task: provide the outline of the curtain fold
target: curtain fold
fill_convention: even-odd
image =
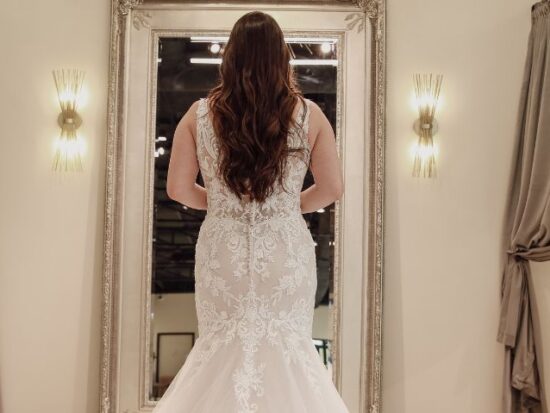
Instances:
[[[510,198],[506,218],[507,255],[504,265],[501,292],[501,309],[497,340],[505,345],[505,364],[503,386],[504,413],[547,413],[547,406],[543,406],[540,371],[538,365],[542,349],[536,347],[530,300],[530,261],[550,261],[550,0],[543,0],[532,7],[532,23],[521,91],[518,121],[516,129],[516,157],[513,167]]]

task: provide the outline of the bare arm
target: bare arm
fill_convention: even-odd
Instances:
[[[206,189],[195,182],[199,171],[196,150],[196,139],[195,135],[196,127],[196,113],[198,102],[196,100],[179,122],[174,133],[167,178],[167,193],[170,198],[182,204],[194,209],[207,210],[207,196]]]
[[[335,134],[330,123],[318,105],[311,101],[311,110],[309,123],[310,125],[308,133],[310,138],[310,143],[314,138],[311,156],[311,169],[314,179],[314,184],[301,192],[301,212],[306,213],[313,212],[334,202],[342,197],[344,190],[344,184],[342,172],[336,146]]]

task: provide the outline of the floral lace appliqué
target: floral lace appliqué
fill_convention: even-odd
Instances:
[[[240,413],[258,413],[258,398],[263,396],[267,361],[258,358],[259,351],[266,346],[279,351],[286,363],[298,365],[314,392],[320,391],[313,367],[318,361],[306,349],[313,344],[311,339],[316,282],[315,251],[311,236],[300,210],[300,193],[308,164],[298,157],[289,157],[284,177],[284,186],[289,192],[277,187],[263,204],[241,200],[230,191],[216,174],[219,147],[208,114],[207,99],[201,99],[197,111],[197,154],[208,197],[208,211],[200,230],[196,248],[195,285],[200,347],[190,367],[194,375],[204,363],[208,363],[216,352],[229,343],[239,343],[242,352],[241,365],[232,372],[233,390]],[[307,135],[309,107],[301,109],[298,115],[303,117],[303,134],[298,127],[289,133],[289,146],[305,146],[308,150]]]

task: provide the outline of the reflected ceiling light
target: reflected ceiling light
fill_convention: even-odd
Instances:
[[[160,136],[156,139],[156,143],[157,142],[167,141],[167,138],[164,136]]]
[[[164,147],[159,147],[155,152],[154,154],[156,158],[165,154],[166,152]]]
[[[302,65],[323,66],[338,66],[338,60],[336,59],[291,59],[290,62],[291,65],[297,65],[304,66]]]
[[[210,46],[210,50],[213,54],[217,54],[220,51],[221,47],[219,43],[212,43]]]
[[[330,38],[312,37],[292,37],[290,38],[285,38],[285,42],[288,43],[301,43],[322,44],[326,43],[331,44],[335,44],[337,43],[337,39]]]
[[[331,38],[317,37],[285,37],[285,43],[304,43],[321,44],[326,43],[333,44],[337,43],[338,39]],[[229,36],[191,36],[190,38],[191,42],[196,43],[227,43]]]
[[[321,44],[321,49],[322,53],[329,53],[331,51],[332,47],[330,43],[326,42],[325,42]]]
[[[229,37],[227,36],[191,36],[190,38],[191,42],[196,43],[215,43],[220,42],[227,43]]]
[[[316,212],[321,213],[325,212],[325,209],[323,208],[318,209]]]
[[[303,66],[307,65],[316,66],[338,66],[338,59],[291,59],[290,62],[291,65],[298,65]],[[190,63],[197,64],[221,64],[222,58],[190,58]]]
[[[221,64],[222,60],[222,58],[190,58],[190,63],[197,64]]]

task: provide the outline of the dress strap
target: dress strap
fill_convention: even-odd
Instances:
[[[207,98],[200,98],[196,110],[196,133],[197,141],[196,139],[197,154],[203,146],[203,142],[206,125],[206,123],[208,120],[207,114],[208,110],[207,103]]]
[[[304,97],[304,101],[300,109],[301,123],[300,121],[302,131],[301,135],[305,145],[309,150],[311,150],[308,137],[309,124],[310,112],[311,112],[310,107],[310,100]]]
[[[309,126],[310,104],[310,100],[306,98],[305,99],[305,106],[304,104],[305,108],[304,107],[302,108],[303,114],[302,123],[304,131],[304,133],[307,137]]]

